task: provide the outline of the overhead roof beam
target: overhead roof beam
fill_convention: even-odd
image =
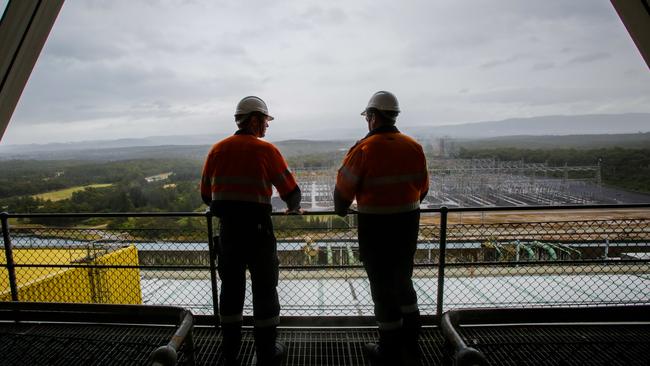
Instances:
[[[620,17],[649,68],[650,68],[650,0],[610,0]]]
[[[25,86],[59,12],[65,0],[10,0],[0,21],[0,141],[3,136]]]

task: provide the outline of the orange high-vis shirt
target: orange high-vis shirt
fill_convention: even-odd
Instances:
[[[272,188],[274,185],[282,198],[297,188],[297,184],[280,152],[274,145],[249,134],[236,134],[219,142],[212,147],[206,159],[203,169],[200,188],[203,199],[206,203],[212,201],[242,201],[271,205]]]
[[[336,189],[343,199],[352,201],[356,198],[359,213],[382,214],[388,214],[412,211],[418,209],[422,197],[428,191],[429,183],[426,161],[421,145],[411,138],[401,133],[396,128],[391,127],[372,132],[349,150],[337,175]]]

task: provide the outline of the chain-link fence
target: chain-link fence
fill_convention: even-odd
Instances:
[[[466,210],[425,210],[422,215],[413,280],[422,314],[433,315],[447,309],[468,307],[573,306],[650,303],[650,208],[637,205],[636,211],[607,211],[599,207],[571,211],[487,210],[470,212]],[[198,315],[213,315],[220,283],[215,268],[217,259],[211,237],[218,232],[218,220],[198,213],[176,214],[137,214],[148,219],[140,225],[129,223],[129,214],[112,214],[122,220],[121,225],[96,223],[93,227],[36,225],[29,221],[34,215],[2,215],[4,248],[0,257],[0,300],[144,304],[181,306]],[[342,220],[329,212],[302,216],[274,215],[280,270],[278,289],[283,316],[355,316],[372,315],[373,306],[367,277],[359,258],[355,215]],[[252,293],[249,279],[245,301],[245,314],[252,315]]]
[[[117,228],[100,226],[91,228],[38,226],[16,223],[10,228],[11,255],[13,259],[13,267],[3,256],[0,278],[0,300],[11,300],[13,295],[21,301],[100,303],[167,305],[176,305],[190,309],[196,314],[213,314],[210,260],[210,252],[205,217],[180,215],[165,217],[150,216],[147,226],[156,227],[151,229],[121,225]],[[9,274],[13,270],[15,278],[15,296],[11,291]],[[181,220],[192,220],[194,225],[178,225]],[[8,253],[6,242],[3,254]]]
[[[583,211],[568,211],[519,216],[527,212],[514,212],[480,219],[484,222],[448,223],[446,230],[446,242],[443,310],[455,308],[482,307],[578,306],[624,304],[647,304],[650,300],[650,218],[646,212],[615,213],[604,211],[600,214],[587,213]]]

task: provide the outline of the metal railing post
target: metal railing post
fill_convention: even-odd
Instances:
[[[13,250],[10,238],[8,218],[8,214],[9,213],[5,212],[0,213],[0,218],[2,229],[4,243],[6,263],[8,274],[12,301],[18,301],[18,291],[16,282],[15,265],[13,257]]]
[[[219,327],[220,322],[219,311],[219,307],[217,275],[216,276],[217,268],[216,270],[217,251],[215,245],[213,229],[212,216],[210,210],[206,210],[207,230],[208,237],[209,255],[209,260],[212,296],[214,317],[215,321],[215,327]]]
[[[444,277],[446,250],[446,234],[447,226],[448,208],[444,206],[440,208],[440,230],[439,253],[438,281],[437,292],[437,311],[436,315],[439,322],[442,318],[443,309],[444,289]]]

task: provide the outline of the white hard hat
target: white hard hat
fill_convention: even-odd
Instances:
[[[237,105],[236,109],[235,116],[248,114],[255,111],[260,112],[267,116],[272,120],[275,118],[269,115],[267,106],[265,102],[260,98],[256,96],[247,96],[240,101]]]
[[[378,91],[371,97],[365,110],[360,115],[366,115],[366,111],[370,108],[374,108],[383,111],[387,111],[400,112],[399,105],[397,98],[391,93],[387,91]]]

